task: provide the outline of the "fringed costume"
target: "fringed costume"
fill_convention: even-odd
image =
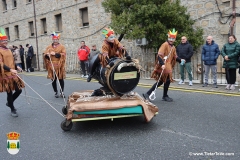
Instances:
[[[94,63],[96,64],[100,62],[100,63],[103,68],[107,66],[109,63],[111,58],[117,57],[120,58],[126,58],[127,60],[131,60],[131,58],[126,51],[122,44],[115,38],[114,31],[110,28],[104,28],[101,32],[102,36],[105,38],[102,45],[102,49],[100,54],[98,54],[98,58],[97,59]],[[90,82],[93,75],[93,73],[95,69],[95,67],[90,68],[90,73],[87,79],[87,82]],[[94,64],[93,66],[95,66]]]
[[[52,34],[51,34],[53,42],[52,44],[47,47],[44,53],[44,61],[46,68],[48,72],[47,78],[52,80],[53,81],[52,86],[55,93],[55,97],[57,98],[59,97],[57,88],[57,84],[56,82],[58,77],[61,88],[60,91],[60,96],[63,97],[64,97],[63,91],[64,89],[64,80],[62,80],[66,78],[65,66],[66,60],[66,50],[64,46],[58,42],[60,38],[60,34],[57,35],[55,32]]]
[[[111,43],[106,40],[103,41],[102,48],[102,54],[99,54],[100,61],[103,67],[104,65],[104,68],[107,64],[107,62],[106,58],[118,57],[121,58],[125,57],[125,50],[120,42],[116,39],[115,38],[113,43]],[[104,54],[107,54],[107,56],[104,56]]]
[[[0,92],[7,92],[14,91],[15,89],[15,83],[19,89],[24,88],[24,84],[23,81],[18,78],[17,75],[16,75],[9,71],[4,70],[4,65],[10,68],[11,69],[15,69],[15,65],[12,53],[10,49],[2,47],[0,47]]]
[[[165,68],[162,74],[160,81],[164,82],[164,84],[169,76],[170,81],[173,82],[174,82],[173,78],[172,77],[172,72],[175,65],[177,56],[176,51],[176,50],[175,46],[170,46],[168,42],[164,42],[159,49],[154,70],[151,76],[151,78],[154,78],[157,82],[160,76],[162,71],[161,66],[161,64],[159,64],[158,57],[159,56],[162,60],[165,56],[169,56],[168,57],[165,63]]]
[[[0,28],[0,92],[7,92],[7,101],[6,105],[11,109],[11,114],[13,117],[17,117],[18,115],[14,106],[14,102],[22,92],[21,88],[25,88],[24,83],[17,75],[16,76],[17,72],[15,69],[16,66],[15,65],[13,55],[11,51],[11,50],[6,47],[8,43],[8,39],[5,32],[3,28]],[[16,67],[20,70],[22,70],[20,67]],[[14,93],[12,92],[15,91]]]
[[[51,57],[49,58],[45,56],[44,61],[46,68],[48,72],[47,78],[50,79],[54,79],[52,64],[53,64],[54,69],[59,79],[65,79],[66,77],[65,67],[66,59],[66,50],[64,46],[60,44],[53,46],[52,44],[48,46],[45,51],[44,54],[45,55],[52,52],[59,53],[61,55],[60,58],[56,58],[58,57],[54,55],[50,55]],[[51,65],[50,59],[51,58],[52,63]]]
[[[170,85],[170,83],[174,81],[172,75],[173,69],[175,65],[176,61],[181,62],[181,59],[177,57],[176,50],[175,46],[173,44],[175,40],[177,35],[177,30],[176,32],[174,28],[173,31],[169,31],[168,34],[168,41],[163,43],[159,49],[158,54],[156,58],[156,62],[154,70],[151,76],[151,78],[154,78],[157,82],[152,86],[148,92],[143,94],[143,96],[144,98],[149,100],[150,102],[150,98],[149,97],[154,90],[155,92],[156,87],[158,87],[163,84],[164,84],[163,91],[163,95],[162,100],[165,101],[170,102],[174,100],[168,96],[168,89]]]

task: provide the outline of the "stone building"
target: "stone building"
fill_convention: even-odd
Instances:
[[[90,46],[95,43],[100,50],[103,38],[100,33],[101,29],[109,25],[110,23],[110,14],[106,13],[101,5],[102,0],[1,0],[0,5],[0,15],[1,19],[0,26],[5,29],[9,37],[9,45],[18,45],[22,44],[24,46],[28,43],[32,45],[39,60],[39,67],[41,71],[43,68],[42,54],[44,51],[45,47],[51,43],[51,39],[49,35],[54,31],[61,34],[61,42],[66,46],[68,55],[67,59],[67,71],[72,72],[80,70],[76,53],[81,41],[84,40],[88,46]],[[187,7],[192,18],[196,21],[195,26],[201,26],[204,30],[204,40],[209,35],[213,36],[215,41],[219,44],[220,48],[227,42],[227,37],[231,30],[231,24],[233,27],[233,32],[240,40],[240,33],[236,32],[239,31],[240,21],[237,14],[236,19],[232,15],[233,11],[240,14],[240,0],[181,0],[181,4]],[[155,52],[152,50],[141,50],[139,46],[136,45],[134,40],[123,40],[122,42],[129,51],[131,55],[144,61],[144,65],[147,69],[144,77],[149,77],[153,64],[155,54],[149,54],[144,52]],[[200,51],[194,55],[195,67],[200,63]],[[219,59],[218,70],[221,70],[221,59]],[[235,3],[236,10],[233,8]],[[37,32],[34,31],[36,27]]]

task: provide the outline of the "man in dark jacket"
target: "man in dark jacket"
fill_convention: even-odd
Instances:
[[[189,82],[189,86],[192,86],[192,78],[193,80],[192,71],[191,62],[191,58],[193,55],[193,49],[192,45],[188,42],[186,37],[184,35],[181,39],[181,43],[177,46],[176,50],[178,57],[185,60],[185,63],[182,62],[180,65],[180,69],[181,79],[179,83],[177,84],[181,85],[179,84],[184,84],[184,69],[186,66],[187,73],[188,71]]]
[[[93,46],[92,44],[92,48],[91,51],[89,55],[89,62],[92,58],[93,57],[101,52],[97,49],[95,43]]]
[[[27,72],[30,72],[31,65],[32,63],[32,59],[34,55],[34,51],[32,46],[28,44],[26,44],[26,46],[28,49],[26,61],[27,67]]]
[[[203,47],[202,50],[202,59],[204,63],[204,67],[205,71],[204,75],[205,79],[203,86],[203,87],[207,87],[208,85],[208,78],[210,69],[213,76],[213,86],[214,88],[218,88],[217,83],[217,65],[216,67],[218,57],[220,54],[219,46],[215,43],[212,36],[208,36],[207,39],[206,43]]]

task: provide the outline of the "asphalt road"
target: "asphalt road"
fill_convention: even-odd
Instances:
[[[240,135],[240,97],[234,97],[208,94],[177,91],[169,90],[169,96],[173,98],[175,102],[165,102],[161,101],[162,89],[158,89],[156,93],[157,97],[153,103],[159,107],[159,114],[149,123],[145,123],[143,117],[116,119],[114,121],[106,120],[82,122],[74,123],[72,130],[68,132],[64,132],[61,128],[60,125],[64,118],[37,95],[26,86],[26,93],[23,91],[22,95],[16,100],[15,105],[18,111],[19,117],[11,117],[9,108],[5,106],[6,100],[6,93],[0,93],[0,160],[8,160],[12,159],[27,160],[47,160],[51,159],[56,160],[72,159],[93,160],[93,159],[102,160],[123,159],[130,160],[150,160],[154,159],[161,160],[205,159],[240,159],[240,145],[239,141]],[[37,77],[31,76],[23,79],[56,109],[60,114],[65,101],[61,98],[55,98],[51,85],[42,85],[50,82],[44,77]],[[101,87],[98,83],[93,82],[89,83],[77,80],[65,80],[65,95],[68,95],[75,91],[94,89]],[[20,150],[18,154],[14,155],[9,154],[7,150],[7,139],[6,134],[12,131],[20,132]],[[149,88],[138,87],[134,90],[139,93],[145,92]]]

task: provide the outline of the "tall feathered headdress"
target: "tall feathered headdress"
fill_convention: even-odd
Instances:
[[[177,35],[177,30],[176,32],[174,27],[172,31],[169,30],[168,34],[168,38],[176,39]]]
[[[111,34],[114,34],[114,31],[110,28],[104,28],[101,32],[104,38],[108,38]]]
[[[0,28],[0,40],[7,40],[8,39],[6,35],[5,30],[2,28]]]
[[[60,34],[56,34],[54,31],[51,35],[53,40],[55,39],[59,40],[60,38]]]

